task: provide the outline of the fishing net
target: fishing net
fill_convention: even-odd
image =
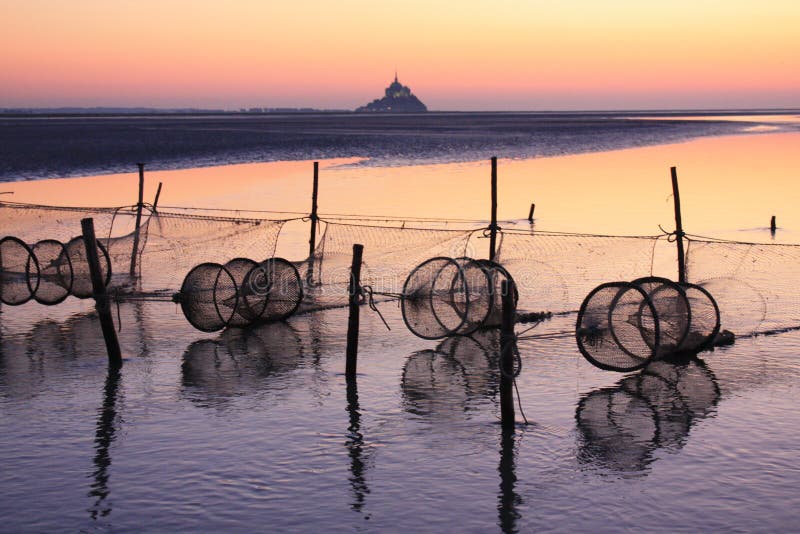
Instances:
[[[642,368],[654,358],[660,341],[659,324],[655,308],[646,293],[637,285],[624,282],[604,283],[591,291],[582,304],[578,316],[576,330],[576,337],[579,349],[586,359],[601,369],[624,372],[631,371]]]
[[[501,265],[495,262],[488,260],[476,260],[481,266],[487,274],[489,281],[489,290],[491,297],[490,306],[490,310],[483,322],[483,326],[500,326],[502,321],[503,281],[507,282],[509,287],[513,293],[513,300],[515,308],[519,300],[519,292],[515,281],[509,272]]]
[[[660,330],[659,343],[657,348],[656,358],[676,352],[684,343],[688,334],[691,321],[691,308],[684,289],[676,283],[663,277],[645,277],[634,280],[632,283],[639,286],[649,298],[655,310]],[[644,339],[648,341],[654,338],[648,335]]]
[[[219,330],[228,326],[235,312],[238,300],[238,289],[233,275],[222,265],[210,262],[197,265],[186,275],[177,299],[188,322],[197,329],[206,332],[211,332]]]
[[[19,238],[8,236],[0,240],[0,301],[8,305],[20,305],[33,298],[38,288],[40,275],[39,264],[30,247]]]
[[[470,239],[476,230],[413,228],[401,224],[378,226],[378,220],[373,224],[357,224],[326,221],[323,234],[312,258],[302,264],[301,276],[304,280],[310,277],[310,284],[301,309],[319,309],[336,306],[346,306],[349,299],[348,289],[353,247],[356,243],[364,245],[361,279],[362,286],[370,286],[376,294],[399,294],[410,272],[428,258],[441,257],[461,257],[467,255],[471,246]]]
[[[34,295],[35,301],[47,305],[54,305],[64,301],[71,294],[74,277],[70,257],[64,244],[56,240],[48,239],[39,241],[31,247],[34,255],[38,261],[40,271],[39,278],[39,285]]]
[[[59,261],[59,263],[69,262],[73,271],[72,294],[76,297],[82,299],[93,297],[93,288],[89,266],[86,254],[86,247],[82,236],[77,236],[72,239],[65,245],[66,257]],[[108,286],[111,279],[111,262],[105,246],[98,239],[97,244],[97,253],[102,279],[105,286]]]
[[[712,294],[719,308],[721,326],[739,336],[783,331],[800,327],[800,284],[798,280],[798,267],[800,263],[800,245],[762,244],[704,240],[691,238],[687,248],[687,271],[689,279]]]
[[[225,263],[224,267],[233,278],[237,292],[237,298],[225,300],[216,303],[220,307],[230,307],[233,311],[226,326],[245,326],[258,319],[265,306],[263,297],[257,294],[249,283],[249,275],[258,265],[256,261],[246,258],[235,258]]]
[[[454,259],[445,257],[430,258],[417,266],[409,275],[403,287],[401,305],[404,322],[411,332],[423,339],[439,339],[455,333],[464,325],[469,305],[468,289],[461,266]],[[454,296],[462,300],[460,311],[453,303]]]
[[[304,295],[302,282],[297,268],[290,262],[282,258],[270,258],[260,263],[250,274],[248,284],[253,286],[255,294],[263,295],[264,306],[256,305],[262,311],[256,319],[265,322],[281,321],[292,315],[298,310]]]
[[[215,262],[223,264],[232,258],[252,256],[273,257],[278,236],[285,220],[241,217],[237,212],[214,211],[210,216],[207,210],[191,210],[155,211],[145,208],[143,212],[136,251],[136,207],[108,208],[74,207],[59,207],[0,202],[0,218],[3,222],[3,231],[31,243],[42,240],[68,241],[81,230],[81,219],[89,217],[93,219],[97,240],[106,250],[109,269],[113,276],[108,285],[115,295],[130,294],[172,294],[179,288],[184,277],[194,266],[204,262]],[[73,260],[78,293],[86,295],[88,285],[80,280],[79,271],[89,272]],[[134,277],[130,276],[132,260],[135,266]]]
[[[680,285],[684,289],[691,313],[690,325],[685,339],[678,348],[678,352],[698,352],[710,348],[720,330],[721,324],[720,311],[715,299],[708,290],[701,286],[685,283]]]
[[[631,280],[644,276],[659,275],[666,276],[673,275],[676,270],[674,243],[654,237],[609,236],[504,230],[495,260],[512,273],[519,291],[518,309],[523,312],[577,312],[584,297],[594,288],[602,283],[614,280]]]

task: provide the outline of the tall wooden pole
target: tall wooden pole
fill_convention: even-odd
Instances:
[[[360,301],[360,281],[363,251],[363,245],[359,244],[354,244],[349,289],[349,315],[347,336],[346,357],[346,369],[345,373],[347,378],[355,378],[357,366],[357,358],[360,316],[359,317]]]
[[[496,251],[497,223],[497,158],[492,156],[491,161],[491,211],[489,257],[489,261],[495,261]]]
[[[109,359],[109,365],[117,367],[122,365],[121,352],[111,313],[110,302],[107,294],[99,260],[95,231],[92,218],[81,219],[81,224],[87,260],[90,272],[96,309],[99,317]]]
[[[500,367],[500,393],[501,423],[504,429],[513,428],[515,423],[515,413],[513,397],[514,350],[515,346],[514,329],[516,310],[513,285],[504,279],[501,285],[502,303],[501,344]]]
[[[672,186],[673,190],[674,208],[676,228],[675,232],[678,258],[678,277],[680,283],[686,283],[686,271],[684,245],[683,241],[684,233],[682,224],[681,207],[676,167],[672,166],[671,169]]]
[[[313,177],[312,200],[312,205],[310,217],[311,227],[310,232],[308,261],[309,261],[306,279],[309,284],[312,282],[313,278],[314,255],[316,244],[316,235],[318,219],[317,210],[318,193],[319,163],[314,161],[313,166]]]
[[[139,182],[138,197],[136,221],[134,232],[134,238],[133,247],[131,255],[130,268],[129,272],[131,277],[136,276],[136,260],[138,252],[140,236],[140,227],[142,214],[143,204],[144,174],[144,163],[137,163],[139,170]]]

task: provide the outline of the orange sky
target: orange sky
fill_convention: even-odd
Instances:
[[[309,107],[351,109],[380,96],[397,68],[401,79],[433,110],[507,110],[800,107],[800,0],[734,0],[606,1],[498,0],[449,2],[433,0],[374,1],[350,0],[231,0],[224,2],[205,0],[0,0],[0,107],[97,106],[204,107],[235,109],[242,107]]]

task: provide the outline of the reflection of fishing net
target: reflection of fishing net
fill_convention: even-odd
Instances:
[[[693,359],[679,366],[659,361],[649,363],[640,374],[624,378],[614,387],[600,389],[590,393],[581,400],[576,411],[576,420],[580,434],[578,458],[584,463],[627,472],[644,470],[653,459],[652,452],[661,447],[676,449],[683,446],[693,423],[711,414],[721,395],[714,375],[701,360]]]
[[[624,282],[614,282],[600,285],[589,294],[584,301],[578,315],[576,334],[579,350],[592,363],[602,369],[625,372],[635,370],[645,366],[655,355],[660,341],[659,324],[654,306],[645,292],[637,285]]]
[[[40,274],[38,262],[30,247],[18,238],[9,236],[0,240],[0,301],[9,305],[19,305],[25,303],[33,297],[38,287]]]
[[[652,360],[665,358],[679,353],[695,353],[712,345],[720,327],[718,308],[711,294],[701,287],[690,284],[678,284],[661,277],[644,277],[629,284],[621,282],[602,284],[587,296],[580,310],[576,330],[576,336],[581,353],[593,364],[603,369],[625,372],[641,368]]]
[[[229,326],[240,327],[261,323],[279,321],[291,316],[298,308],[303,296],[302,285],[297,269],[289,262],[281,258],[270,258],[260,264],[248,258],[234,258],[223,266],[215,263],[204,263],[193,268],[185,278],[180,293],[173,295],[173,300],[180,303],[185,316],[192,325],[203,331],[215,331]]]
[[[69,262],[72,268],[73,273],[72,294],[77,297],[83,299],[92,297],[93,293],[93,288],[89,266],[86,254],[86,248],[82,236],[72,238],[65,246],[66,252],[66,258],[62,259],[61,262]],[[98,259],[104,283],[107,287],[111,279],[111,262],[105,247],[98,239],[97,244]]]
[[[37,302],[47,305],[55,305],[66,299],[72,291],[74,276],[71,260],[64,244],[56,240],[49,239],[39,241],[32,246],[33,253],[38,261],[40,270],[39,285],[34,296]]]
[[[436,256],[417,266],[409,275],[404,285],[401,304],[404,320],[408,328],[416,335],[424,339],[437,339],[456,334],[467,335],[490,323],[489,319],[496,320],[496,307],[500,306],[501,297],[499,288],[503,280],[511,280],[510,275],[500,266],[491,262],[466,258],[455,259]]]

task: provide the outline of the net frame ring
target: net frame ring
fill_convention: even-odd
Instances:
[[[34,298],[40,282],[40,272],[38,260],[35,255],[31,247],[19,238],[12,236],[7,236],[0,239],[0,302],[12,306],[22,305]],[[24,272],[14,273],[21,278],[24,273],[25,283],[27,290],[26,295],[17,297],[9,295],[5,288],[6,282],[4,273],[6,261],[3,257],[5,248],[5,255],[9,255],[9,247],[16,248],[21,258],[24,257]],[[22,264],[17,267],[23,268]]]
[[[227,327],[235,308],[230,308],[230,315],[226,317],[222,315],[217,297],[217,291],[220,285],[220,280],[224,279],[230,283],[235,290],[234,297],[238,301],[238,290],[233,275],[221,264],[210,262],[206,262],[195,266],[188,272],[183,281],[179,295],[179,300],[183,314],[189,323],[198,330],[205,332],[215,332]],[[201,324],[193,318],[193,313],[189,306],[189,300],[185,296],[192,294],[188,290],[187,286],[192,278],[192,275],[201,270],[217,269],[213,285],[210,289],[212,290],[210,301],[213,305],[218,321],[209,326]]]
[[[71,294],[80,299],[87,299],[93,297],[94,292],[88,267],[88,263],[86,269],[86,279],[82,279],[76,275],[76,271],[77,265],[71,261],[73,254],[78,257],[87,262],[85,246],[83,240],[83,236],[76,236],[65,244],[65,250],[72,269],[73,275]],[[106,247],[98,238],[96,241],[98,252],[98,260],[102,272],[104,270],[103,283],[106,288],[110,283],[112,275],[112,265],[110,257]]]
[[[454,260],[459,264],[460,272],[458,276],[461,280],[464,287],[464,293],[466,300],[463,324],[453,333],[464,336],[469,335],[485,325],[491,314],[492,310],[493,290],[491,286],[491,279],[487,270],[481,262],[469,257],[459,257]],[[479,281],[473,285],[471,277],[467,276],[467,269],[480,272]],[[482,294],[487,295],[487,302],[484,311],[478,306],[479,302],[478,297]],[[457,290],[457,281],[455,277],[451,282],[451,298]],[[458,308],[454,302],[453,307],[458,313]]]
[[[228,321],[226,326],[236,326],[241,327],[246,326],[258,320],[261,314],[253,309],[245,299],[246,290],[245,285],[248,276],[259,264],[251,259],[243,257],[238,257],[230,260],[224,264],[223,268],[227,270],[232,277],[236,288],[236,297],[233,302],[232,313]],[[218,302],[216,298],[216,285],[215,288],[215,303],[217,306],[222,305],[229,307],[230,297],[226,299],[226,302]],[[249,295],[255,295],[254,292]]]
[[[579,350],[586,360],[596,367],[606,371],[629,372],[638,370],[644,367],[656,357],[656,348],[646,343],[651,352],[645,356],[631,352],[619,339],[613,328],[614,309],[626,292],[633,291],[638,293],[654,320],[654,338],[657,344],[660,334],[657,314],[654,307],[647,294],[637,285],[627,282],[610,282],[599,285],[586,296],[581,305],[576,322],[576,339]],[[640,362],[628,366],[614,365],[602,362],[595,358],[587,347],[581,334],[584,316],[593,297],[599,293],[615,287],[616,293],[609,304],[606,319],[611,337],[619,349],[629,357]],[[641,305],[638,313],[642,311]]]
[[[459,265],[453,258],[442,256],[437,256],[424,261],[415,267],[409,274],[404,283],[400,300],[402,318],[408,330],[418,337],[429,340],[441,339],[451,335],[462,326],[465,319],[461,314],[455,313],[461,319],[459,323],[451,327],[443,324],[442,320],[436,312],[433,302],[435,295],[434,289],[438,278],[445,269],[449,267],[460,271]],[[416,275],[426,269],[430,269],[438,267],[433,263],[441,263],[434,275],[430,277],[430,280],[415,290],[427,290],[419,300],[423,300],[421,307],[415,305],[415,308],[426,309],[430,317],[439,326],[438,331],[427,333],[417,325],[412,324],[412,302],[418,301],[413,296],[411,290]]]
[[[715,315],[715,323],[711,332],[704,341],[693,347],[681,347],[692,352],[700,352],[713,346],[715,340],[721,328],[721,315],[719,307],[716,301],[712,295],[707,289],[700,285],[686,282],[680,284],[684,289],[691,308],[691,300],[689,297],[689,291],[699,291],[702,295],[706,297],[711,304]],[[691,332],[693,323],[691,320],[689,330]],[[693,317],[698,316],[695,313]]]
[[[513,292],[513,301],[516,310],[519,300],[519,291],[516,282],[508,270],[501,264],[491,260],[485,259],[478,259],[477,262],[486,270],[490,280],[490,291],[492,291],[492,304],[493,308],[489,313],[490,318],[496,307],[498,312],[502,312],[502,304],[501,283],[497,283],[503,280],[493,281],[495,273],[499,273],[501,277],[508,281]],[[498,293],[493,292],[498,291]]]
[[[68,296],[72,294],[72,289],[74,278],[74,274],[71,261],[65,245],[60,241],[53,239],[45,239],[37,242],[31,247],[39,263],[40,275],[40,283],[39,288],[34,295],[34,299],[39,303],[45,305],[55,305],[64,301]],[[63,296],[59,296],[49,299],[44,298],[41,294],[41,280],[46,280],[48,275],[45,272],[50,265],[55,265],[57,270],[56,274],[57,280],[52,284],[64,289]],[[49,265],[43,265],[43,261],[40,255],[39,249],[43,249],[46,246],[54,246],[60,251],[56,258],[52,259]]]
[[[260,270],[267,282],[261,285],[267,287],[264,291],[265,297],[265,304],[260,317],[263,321],[272,322],[281,321],[293,315],[299,308],[304,298],[303,283],[297,268],[292,262],[280,257],[272,257],[263,261],[249,273],[247,279],[248,283],[256,283],[250,279],[254,272]],[[290,306],[275,313],[275,302],[290,302]],[[288,274],[288,280],[284,280],[284,276],[275,276],[279,272]],[[290,287],[296,295],[288,295]],[[276,286],[276,280],[280,283]],[[276,296],[281,298],[271,298]]]
[[[692,310],[685,290],[680,284],[665,277],[653,276],[636,278],[631,283],[638,285],[648,294],[658,315],[660,330],[659,346],[657,348],[660,352],[657,357],[665,357],[672,353],[680,351],[686,340],[691,330],[692,318]],[[658,293],[668,291],[676,293],[685,312],[685,319],[678,323],[684,327],[676,332],[674,328],[668,328],[673,324],[667,320],[667,315],[664,310],[659,309],[659,301],[656,297]],[[670,337],[675,341],[674,348],[670,351],[665,351],[666,337]]]

